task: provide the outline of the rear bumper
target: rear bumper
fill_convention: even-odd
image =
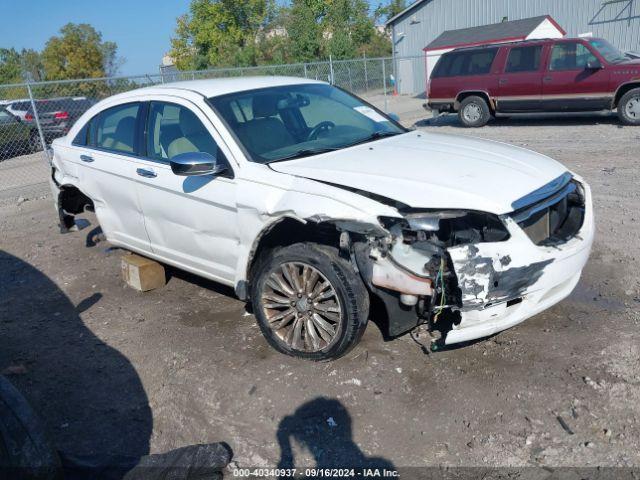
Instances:
[[[424,103],[424,108],[428,110],[432,110],[438,112],[449,112],[454,111],[454,107],[455,99],[435,99],[428,101],[425,105]]]
[[[578,234],[564,244],[553,247],[537,247],[516,223],[508,217],[505,221],[512,237],[505,242],[480,244],[449,249],[463,297],[460,323],[447,333],[444,344],[452,344],[488,336],[516,325],[556,304],[568,296],[578,283],[582,270],[588,259],[594,236],[594,223],[590,188],[585,183],[585,215],[583,224]]]

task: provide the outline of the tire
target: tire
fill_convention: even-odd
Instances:
[[[476,128],[481,127],[487,124],[491,117],[491,111],[485,99],[479,96],[468,96],[461,103],[458,113],[459,120],[465,127],[472,128]]]
[[[640,88],[635,88],[624,94],[618,103],[617,110],[619,119],[623,124],[635,126],[640,126]]]
[[[0,376],[0,479],[8,478],[48,480],[58,480],[61,469],[60,460],[47,435],[43,425],[24,397],[19,392],[5,377]]]
[[[268,343],[279,352],[296,357],[316,361],[335,359],[345,354],[357,344],[366,326],[369,308],[369,295],[362,281],[349,261],[340,257],[336,248],[311,243],[300,243],[268,251],[259,260],[254,272],[251,290],[252,306],[260,328]],[[315,298],[320,300],[316,303],[308,300]]]
[[[39,135],[37,131],[32,131],[30,134],[29,141],[29,145],[28,149],[30,153],[35,153],[42,150],[42,147]]]

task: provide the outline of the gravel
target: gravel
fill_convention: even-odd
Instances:
[[[640,256],[640,168],[638,164],[640,128],[620,127],[614,117],[501,120],[479,130],[463,130],[452,117],[429,119],[417,116],[406,121],[423,130],[477,136],[515,144],[553,156],[586,179],[593,188],[598,233],[591,258],[576,292],[557,306],[504,333],[460,347],[427,354],[407,335],[387,343],[374,325],[369,326],[360,345],[347,356],[332,363],[308,363],[280,355],[266,345],[253,319],[229,289],[175,270],[165,288],[142,294],[125,287],[120,277],[120,252],[103,241],[95,244],[97,220],[89,214],[90,228],[60,236],[51,199],[20,193],[30,201],[0,201],[0,367],[31,402],[44,421],[57,448],[72,454],[132,454],[159,453],[190,444],[225,441],[234,449],[234,466],[274,466],[292,461],[299,466],[359,463],[410,466],[640,466],[640,314],[639,260]]]

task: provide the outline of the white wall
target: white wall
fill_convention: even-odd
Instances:
[[[558,38],[562,38],[564,36],[560,30],[549,20],[545,19],[527,38],[527,40],[532,39]]]

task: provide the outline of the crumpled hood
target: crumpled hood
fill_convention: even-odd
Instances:
[[[469,209],[500,214],[511,212],[513,202],[552,181],[567,171],[565,167],[549,157],[521,148],[497,142],[464,136],[419,132],[412,132],[401,135],[333,152],[295,160],[272,163],[271,167],[276,171],[365,191],[396,200],[414,208]]]

